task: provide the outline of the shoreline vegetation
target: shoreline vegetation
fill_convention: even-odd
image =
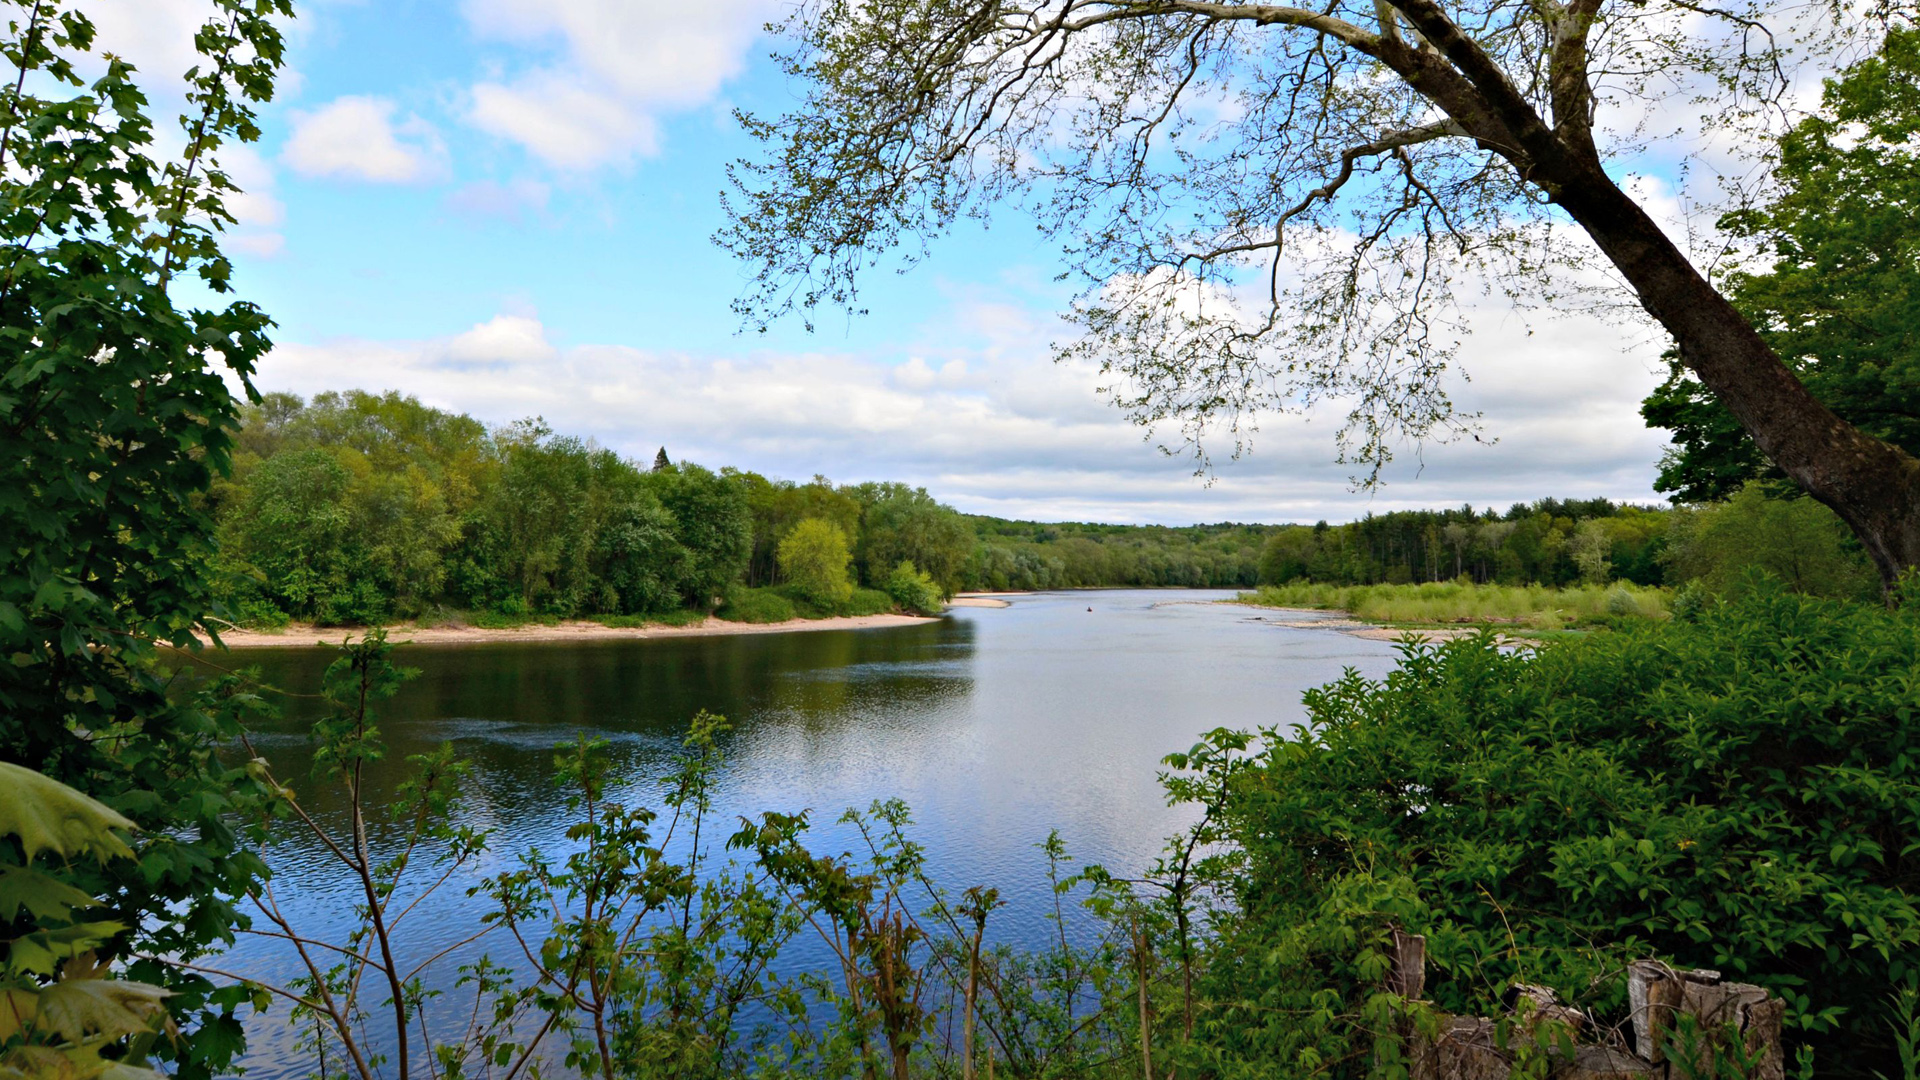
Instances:
[[[1286,627],[1336,630],[1372,640],[1398,640],[1410,633],[1429,644],[1470,636],[1489,628],[1499,630],[1501,638],[1536,639],[1572,631],[1616,626],[1628,621],[1662,620],[1671,617],[1675,603],[1688,604],[1670,590],[1621,582],[1561,587],[1484,585],[1458,581],[1420,584],[1343,586],[1301,582],[1244,592],[1225,603],[1273,610],[1321,614],[1322,618],[1277,623]]]
[[[933,622],[937,617],[889,613],[854,616],[842,616],[763,623],[734,622],[712,617],[684,624],[654,623],[631,625],[583,620],[564,620],[551,623],[531,622],[513,627],[483,627],[468,625],[392,625],[384,627],[326,627],[294,623],[273,632],[237,628],[220,632],[220,643],[230,649],[270,647],[298,647],[310,644],[338,646],[341,637],[363,637],[373,629],[385,629],[394,642],[438,645],[667,638],[886,628]]]
[[[438,624],[397,623],[385,626],[322,626],[301,622],[272,630],[233,627],[219,631],[220,643],[227,648],[297,647],[307,644],[336,645],[341,637],[363,637],[373,629],[385,629],[395,643],[462,644],[640,639],[890,628],[933,622],[939,617],[890,612],[863,615],[792,619],[762,623],[732,621],[711,616],[695,621],[635,623],[617,619],[601,621],[581,619],[547,622],[533,621],[511,626],[479,626],[454,622]],[[961,593],[947,601],[947,608],[1004,608],[1010,606],[1003,594]]]

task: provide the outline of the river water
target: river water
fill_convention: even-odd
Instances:
[[[1190,816],[1187,808],[1166,806],[1157,777],[1159,759],[1217,727],[1285,726],[1303,719],[1300,695],[1351,668],[1378,677],[1394,663],[1394,646],[1325,630],[1283,627],[1257,609],[1212,603],[1229,592],[1142,590],[1020,595],[1007,608],[960,608],[937,622],[887,629],[611,641],[403,647],[396,659],[422,673],[381,711],[387,758],[370,776],[374,799],[392,791],[406,756],[449,742],[474,765],[464,789],[469,823],[492,830],[492,851],[477,872],[496,872],[527,847],[560,848],[571,816],[553,782],[553,746],[583,733],[609,740],[628,800],[647,800],[698,709],[729,717],[715,811],[727,833],[741,814],[810,809],[821,824],[816,850],[840,850],[850,839],[829,825],[843,810],[889,796],[906,800],[939,881],[955,893],[971,885],[994,885],[1009,904],[994,920],[1004,940],[1036,940],[1052,902],[1038,843],[1056,828],[1074,857],[1122,872],[1142,869]],[[316,691],[332,650],[310,647],[237,651],[226,660],[260,668],[268,682],[289,691],[282,716],[259,731],[255,742],[322,820],[337,816],[339,804],[307,782]],[[292,837],[270,850],[281,904],[306,931],[336,932],[355,888],[315,843]],[[446,888],[410,917],[408,950],[424,956],[470,934],[484,909],[461,888]],[[291,956],[255,938],[242,943],[221,965],[273,980],[293,975]],[[269,1016],[252,1023],[254,1076],[282,1076],[289,1047]]]

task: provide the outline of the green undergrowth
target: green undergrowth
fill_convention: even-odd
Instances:
[[[835,617],[856,617],[893,612],[896,607],[894,599],[884,591],[856,587],[845,601],[836,604],[822,602],[791,586],[780,586],[735,589],[714,615],[722,620],[758,624],[774,623],[797,619],[817,619]]]
[[[1459,582],[1394,585],[1333,585],[1299,582],[1239,594],[1236,602],[1271,607],[1345,611],[1360,620],[1405,626],[1496,625],[1539,631],[1553,631],[1669,617],[1669,590],[1623,583],[1563,587],[1485,585]]]

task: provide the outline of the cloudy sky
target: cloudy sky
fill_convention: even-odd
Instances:
[[[791,98],[759,28],[774,8],[761,0],[308,0],[290,31],[290,69],[257,146],[226,161],[248,192],[230,240],[241,294],[262,304],[280,325],[256,383],[264,390],[396,389],[497,424],[537,413],[553,427],[646,459],[663,444],[674,457],[793,478],[904,479],[965,510],[1029,518],[1144,522],[1343,520],[1400,507],[1508,503],[1552,494],[1657,501],[1650,485],[1663,439],[1639,423],[1637,402],[1657,381],[1659,342],[1639,326],[1536,313],[1524,319],[1496,303],[1474,313],[1457,402],[1482,413],[1488,442],[1403,449],[1384,490],[1358,495],[1333,457],[1338,415],[1264,421],[1250,457],[1219,462],[1209,484],[1098,398],[1092,372],[1052,364],[1047,343],[1066,337],[1054,251],[1012,214],[942,242],[931,261],[908,274],[876,273],[867,281],[871,315],[741,335],[728,306],[741,287],[743,269],[713,245],[725,163],[753,150],[731,119],[733,107],[775,112]],[[87,0],[113,46],[158,78],[185,70],[200,0]]]

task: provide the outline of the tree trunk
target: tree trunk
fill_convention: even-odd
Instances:
[[[1641,305],[1674,337],[1682,360],[1732,413],[1766,456],[1818,500],[1833,509],[1857,534],[1888,586],[1906,569],[1920,564],[1920,461],[1893,445],[1863,433],[1817,401],[1744,318],[1692,265],[1640,206],[1606,176],[1596,156],[1584,163],[1562,161],[1554,177],[1537,176],[1552,196],[1592,238],[1637,292]]]

